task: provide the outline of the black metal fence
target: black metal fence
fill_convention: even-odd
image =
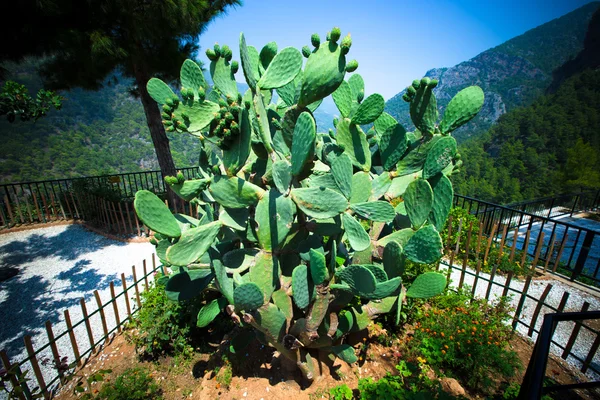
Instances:
[[[544,209],[542,215],[527,212],[455,194],[454,205],[466,210],[477,217],[482,223],[483,233],[488,236],[493,236],[494,240],[505,236],[508,241],[516,240],[517,249],[524,251],[532,258],[539,252],[540,261],[551,261],[559,267],[552,271],[566,274],[571,280],[580,280],[586,278],[597,283],[600,282],[600,230],[590,227],[583,226],[581,221],[562,221],[551,215],[565,211],[559,211],[563,206],[557,205]],[[569,209],[564,215],[585,210],[599,209],[600,197],[595,193],[591,195],[570,195],[573,199]],[[538,202],[536,206],[540,211],[542,202]],[[543,232],[542,240],[538,240]],[[530,211],[536,211],[530,207]]]

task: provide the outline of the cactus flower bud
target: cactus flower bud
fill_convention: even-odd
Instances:
[[[227,103],[224,99],[220,98],[219,97],[218,104],[221,108],[226,107],[227,107]]]
[[[224,117],[227,121],[232,122],[234,119],[234,117],[232,113],[230,112],[226,112],[228,113],[225,113]]]
[[[415,90],[414,86],[409,86],[407,89],[406,93],[410,96],[412,97],[412,96],[416,95],[416,88]]]
[[[165,101],[165,105],[166,105],[170,108],[172,108],[174,106],[174,102],[172,98],[167,98]]]
[[[336,127],[337,127],[338,121],[339,123],[339,118],[335,117],[333,119],[333,126]]]
[[[175,132],[175,127],[173,126],[169,126],[164,129],[168,132]]]
[[[361,103],[364,98],[364,89],[361,89],[357,94],[357,102],[360,103]]]
[[[213,49],[214,51],[218,58],[224,54],[221,52],[221,49],[217,42],[214,46]]]
[[[425,85],[425,86],[429,85],[430,81],[430,78],[426,77],[425,77],[421,79],[421,84]]]
[[[402,96],[402,99],[406,102],[410,102],[411,100],[410,96],[406,93]]]
[[[226,61],[230,61],[232,56],[232,52],[228,45],[223,45],[220,50],[221,55],[225,58]]]
[[[311,51],[309,47],[307,46],[303,46],[302,50],[302,54],[305,58],[309,58],[310,54],[311,56]]]
[[[415,79],[412,83],[412,86],[416,89],[418,89],[420,86],[420,82],[421,84],[420,80]]]
[[[239,126],[237,122],[233,121],[232,121],[230,125],[231,132],[235,134],[238,134],[239,132]]]
[[[177,179],[178,183],[183,183],[185,180],[185,178],[182,172],[180,171],[178,171],[177,174]]]
[[[244,103],[244,105],[246,109],[250,109],[251,105],[252,104],[250,100],[245,100]]]
[[[215,52],[213,49],[207,49],[206,51],[206,55],[209,60],[213,61],[217,61],[219,57]]]
[[[434,88],[437,86],[438,82],[438,80],[436,79],[432,79],[429,84],[429,87],[433,89]]]
[[[170,114],[172,111],[172,107],[166,104],[165,103],[162,107],[162,110],[165,112]]]
[[[163,112],[162,111],[161,116],[163,120],[167,120],[167,121],[171,119],[170,114],[166,112]]]
[[[237,61],[233,61],[231,64],[231,70],[233,74],[237,73],[239,69],[239,63]]]
[[[149,241],[151,244],[155,246],[158,245],[158,241],[156,239],[152,238]]]
[[[348,35],[343,38],[341,42],[341,50],[342,54],[346,55],[349,51],[351,47],[352,43],[351,37],[349,33]]]
[[[204,101],[206,97],[206,93],[204,89],[205,88],[200,87],[198,90],[199,103]]]
[[[178,183],[178,179],[174,176],[166,176],[164,179],[166,183],[170,185],[174,185]]]
[[[320,45],[320,38],[318,34],[317,33],[313,33],[311,37],[311,44],[316,48],[318,48]]]
[[[355,60],[350,60],[346,65],[346,72],[354,72],[358,67],[358,62]]]
[[[334,27],[331,32],[330,36],[330,40],[333,42],[336,42],[340,39],[341,35],[341,31],[339,27]]]
[[[329,41],[331,38],[331,32],[327,32],[326,36],[326,40]]]

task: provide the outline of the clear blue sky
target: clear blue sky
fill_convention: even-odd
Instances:
[[[234,52],[234,59],[239,60],[238,40],[240,32],[244,32],[248,44],[260,48],[269,41],[276,41],[280,49],[289,46],[299,48],[310,43],[310,35],[316,31],[324,41],[327,32],[334,26],[339,26],[344,36],[349,32],[354,40],[348,59],[356,59],[359,63],[358,72],[365,78],[367,95],[376,91],[388,99],[403,89],[414,79],[422,76],[427,70],[437,67],[451,67],[526,31],[565,14],[590,2],[589,0],[514,0],[492,1],[470,0],[447,1],[443,0],[378,0],[356,1],[304,0],[300,1],[280,0],[244,0],[243,7],[231,8],[227,14],[214,20],[200,38],[201,60],[207,61],[204,51],[216,43],[229,45]],[[240,70],[238,80],[243,81],[243,76]]]

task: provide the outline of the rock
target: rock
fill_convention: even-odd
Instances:
[[[459,383],[456,379],[452,378],[441,378],[440,381],[443,391],[453,396],[457,397],[467,395],[463,387]]]

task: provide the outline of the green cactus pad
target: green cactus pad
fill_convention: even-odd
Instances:
[[[322,236],[331,236],[336,235],[342,232],[341,220],[338,215],[337,217],[324,219],[314,220],[313,224],[315,225],[311,229],[311,231],[318,234]]]
[[[346,311],[342,311],[338,316],[338,325],[334,339],[336,340],[345,334],[349,333],[352,329],[354,324],[354,320],[353,313]]]
[[[354,292],[360,296],[366,295],[376,290],[377,281],[373,273],[369,269],[359,265],[351,265],[336,272],[336,279],[341,280],[350,286]]]
[[[291,189],[291,197],[298,207],[302,211],[309,216],[318,219],[334,217],[345,211],[348,206],[348,202],[343,195],[331,189],[318,187]]]
[[[222,223],[217,221],[194,228],[189,229],[183,232],[178,242],[169,247],[166,253],[167,259],[170,264],[178,266],[185,266],[199,259],[208,249],[211,246],[220,230]]]
[[[233,270],[237,270],[242,273],[255,264],[255,259],[259,251],[258,249],[246,248],[244,249],[237,249],[227,252],[223,257],[223,264],[227,267]]]
[[[176,96],[169,86],[161,80],[157,78],[151,78],[147,83],[146,87],[149,95],[159,104],[165,104],[167,100],[176,97]]]
[[[359,252],[364,250],[369,247],[370,243],[370,238],[368,234],[359,222],[352,216],[346,213],[342,213],[342,219],[343,225],[349,242],[353,250]]]
[[[193,107],[181,106],[175,111],[176,118],[183,119],[183,112],[187,115],[190,121],[190,123],[187,128],[188,132],[194,134],[202,131],[211,123],[214,118],[214,114],[219,111],[219,105],[210,101],[206,100],[204,102],[200,103],[195,102]]]
[[[390,222],[394,219],[396,214],[393,207],[390,203],[383,201],[370,201],[372,202],[357,203],[350,206],[352,210],[362,217],[369,220],[379,222]]]
[[[307,265],[299,265],[293,270],[292,277],[293,301],[300,309],[304,309],[308,307],[314,294],[314,284],[308,270]]]
[[[232,209],[232,208],[221,207],[219,211],[219,217],[218,219],[223,225],[238,231],[245,231],[247,227],[248,223],[249,215],[249,210],[245,208]]]
[[[297,119],[294,131],[291,152],[291,157],[292,175],[297,176],[302,172],[307,162],[308,162],[314,157],[316,134],[316,125],[314,119],[310,113],[306,112],[302,112]]]
[[[284,240],[289,232],[293,222],[296,209],[294,203],[289,197],[285,197],[275,189],[270,189],[266,194],[258,203],[255,213],[255,220],[258,226],[257,235],[261,248],[268,250],[277,249]]]
[[[448,104],[441,122],[439,126],[440,131],[444,134],[446,134],[458,128],[475,117],[482,107],[484,103],[484,92],[479,86],[471,86],[462,90],[455,95]]]
[[[256,205],[261,198],[266,194],[265,190],[257,186],[238,177],[224,178],[220,178],[216,177],[209,187],[209,192],[220,205],[231,208],[245,208],[252,205]]]
[[[167,296],[171,301],[182,301],[191,299],[199,295],[210,283],[213,279],[214,275],[210,269],[201,269],[197,270],[183,271],[170,276],[165,288]]]
[[[268,68],[270,64],[277,54],[278,48],[276,42],[268,42],[261,50],[259,56],[260,63],[259,64],[260,73],[263,75]]]
[[[189,180],[185,181],[181,184],[169,185],[172,189],[178,196],[187,201],[190,201],[195,198],[200,196],[202,192],[206,189],[210,180],[208,179],[196,179],[194,180]]]
[[[255,258],[255,263],[250,269],[248,276],[250,282],[255,283],[261,290],[264,296],[264,302],[268,302],[272,294],[279,282],[279,276],[277,260],[272,254],[261,250]]]
[[[433,88],[422,82],[419,87],[415,87],[416,93],[410,101],[410,116],[415,126],[422,132],[430,135],[433,134],[438,117],[437,102],[436,98],[432,90]]]
[[[384,111],[374,122],[374,127],[376,131],[379,135],[383,135],[388,129],[398,123],[394,117]]]
[[[352,308],[353,317],[354,319],[354,323],[352,331],[360,331],[367,328],[371,324],[371,319],[366,311],[365,311],[364,306],[360,308]]]
[[[163,201],[150,191],[145,190],[141,190],[136,193],[134,203],[134,207],[139,218],[148,228],[165,236],[172,237],[177,237],[181,236],[181,230],[177,221]]]
[[[387,298],[391,296],[396,296],[399,292],[400,287],[402,283],[401,277],[396,277],[391,279],[384,282],[378,283],[376,289],[371,293],[366,296],[367,299],[372,300],[377,300]]]
[[[363,264],[360,266],[362,266],[368,269],[372,272],[376,279],[377,283],[387,282],[388,278],[387,274],[381,266],[373,264]]]
[[[437,230],[441,232],[444,226],[452,206],[454,195],[452,184],[446,176],[442,174],[439,174],[429,180],[433,190],[433,202],[431,211],[428,218],[429,222],[435,226]]]
[[[310,252],[310,270],[312,279],[315,285],[319,285],[326,281],[329,277],[328,270],[325,257],[321,252],[311,249]]]
[[[285,316],[288,321],[291,321],[293,317],[293,307],[291,298],[284,289],[280,289],[272,293],[272,298],[273,302]]]
[[[405,258],[402,247],[398,242],[392,240],[385,246],[383,254],[383,261],[384,269],[388,276],[389,277],[400,277],[404,273],[405,265]]]
[[[276,343],[280,343],[282,340],[285,334],[287,322],[285,314],[274,304],[269,303],[264,307],[260,308],[256,316],[256,322],[267,335]]]
[[[372,200],[377,200],[383,196],[388,190],[392,182],[392,179],[389,173],[384,170],[381,174],[376,176],[372,181],[371,195],[370,198]]]
[[[288,107],[294,105],[295,101],[295,96],[298,85],[301,83],[301,70],[294,80],[283,86],[276,89],[276,91],[280,98]]]
[[[332,95],[334,102],[343,118],[349,118],[352,110],[353,101],[356,101],[353,97],[352,91],[347,81],[343,81],[340,85]]]
[[[384,247],[392,241],[397,241],[400,245],[404,247],[415,233],[414,229],[409,228],[405,228],[392,233],[378,240],[377,243],[378,246]]]
[[[338,44],[330,42],[324,42],[308,59],[304,71],[300,97],[297,102],[300,107],[306,106],[320,99],[327,97],[335,91],[344,79],[346,63],[345,56],[341,53],[341,49]]]
[[[424,164],[423,173],[423,178],[428,179],[439,173],[451,163],[457,152],[457,144],[455,138],[448,136],[446,136],[439,139],[431,148],[428,153]]]
[[[300,70],[301,70],[303,61],[302,54],[296,49],[292,47],[285,48],[275,56],[269,64],[265,72],[257,83],[258,87],[262,89],[275,89],[283,86],[294,80]]]
[[[233,98],[237,98],[238,93],[236,81],[231,70],[231,65],[224,58],[220,58],[216,61],[211,61],[210,66],[210,74],[215,86],[223,96],[229,96]]]
[[[408,259],[416,263],[431,264],[439,260],[442,255],[442,251],[443,247],[441,238],[438,232],[433,225],[426,225],[426,226],[418,230],[408,241],[404,247],[404,251]]]
[[[203,328],[209,325],[220,313],[228,304],[227,299],[222,297],[212,301],[206,305],[201,308],[197,316],[197,327]]]
[[[281,194],[287,195],[289,191],[292,179],[291,164],[286,160],[279,160],[272,164],[272,172],[273,180],[277,189]]]
[[[340,345],[331,347],[331,350],[337,357],[350,364],[357,362],[358,360],[353,347],[347,344]]]
[[[408,144],[405,130],[399,123],[391,126],[381,134],[379,142],[379,149],[383,168],[388,171],[392,170],[400,160],[406,151]]]
[[[240,33],[239,45],[240,49],[240,55],[242,66],[243,71],[246,81],[251,89],[254,90],[256,89],[257,80],[259,79],[258,70],[259,56],[255,49],[255,57],[252,57],[246,42],[244,34]]]
[[[166,239],[163,239],[158,241],[158,243],[155,248],[157,256],[162,263],[165,264],[167,263],[166,254],[167,248],[171,245],[170,241]]]
[[[257,91],[253,98],[254,110],[257,124],[254,127],[258,132],[260,138],[264,146],[268,153],[272,153],[273,151],[269,120],[265,106],[264,98],[261,92]]]
[[[379,94],[372,94],[363,101],[358,108],[352,118],[352,123],[359,125],[364,125],[369,124],[375,121],[383,112],[385,105],[385,101],[383,97]]]
[[[364,93],[364,85],[365,87],[364,81],[361,75],[357,74],[352,74],[348,80],[348,84],[349,84],[352,91],[353,100],[357,102],[358,96],[359,98],[360,93]]]
[[[215,259],[212,263],[213,270],[215,275],[215,278],[219,286],[220,291],[225,297],[230,304],[234,304],[233,291],[234,293],[233,280],[228,277],[225,266],[220,261]]]
[[[223,162],[226,171],[229,176],[234,176],[245,164],[250,154],[252,131],[250,120],[250,115],[248,109],[244,109],[241,111],[240,122],[240,132],[234,140],[229,145],[227,149],[223,149]]]
[[[353,170],[352,163],[350,159],[346,153],[343,153],[335,158],[331,164],[331,171],[335,181],[339,189],[346,198],[350,199],[352,191],[352,186]]]
[[[371,194],[372,184],[370,177],[368,173],[363,171],[361,171],[354,174],[352,178],[352,188],[351,192],[350,203],[353,204],[360,203],[368,201]]]
[[[371,169],[371,154],[368,142],[367,141],[366,136],[359,126],[351,123],[349,119],[344,118],[338,122],[336,130],[337,130],[336,138],[338,145],[344,146],[344,151],[350,158],[353,164],[360,169],[367,172]]]
[[[398,177],[393,179],[391,184],[384,196],[389,199],[394,199],[404,195],[409,185],[410,184],[421,177],[421,173],[419,170],[419,173],[411,174]]]
[[[192,60],[186,59],[182,65],[180,72],[180,79],[182,86],[188,88],[192,90],[196,98],[198,97],[198,89],[201,88],[206,89],[208,86],[204,78],[202,71],[197,63]]]
[[[423,179],[418,179],[411,182],[408,186],[403,196],[408,216],[414,228],[420,228],[427,220],[433,204],[433,192],[429,183]]]
[[[264,304],[264,296],[258,285],[252,282],[248,282],[241,285],[235,288],[234,293],[234,303],[237,310],[248,311],[252,311],[257,309]]]
[[[442,293],[446,286],[446,277],[442,274],[435,272],[429,272],[418,276],[406,292],[406,297],[417,298],[429,298]]]

